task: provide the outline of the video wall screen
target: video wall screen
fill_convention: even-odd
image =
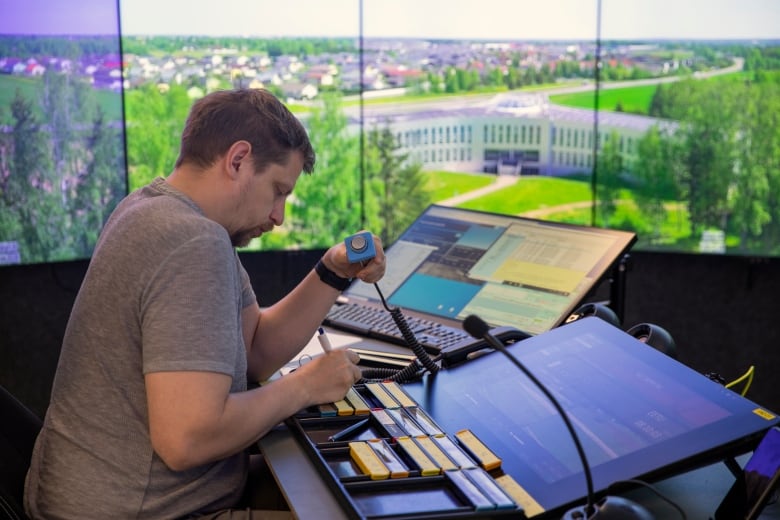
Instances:
[[[105,218],[127,192],[122,99],[122,67],[117,0],[85,0],[77,2],[63,2],[59,0],[0,0],[0,165],[0,264],[39,263],[89,258]]]
[[[101,102],[104,127],[116,130],[113,160],[125,159],[120,128],[123,91],[127,170],[114,168],[131,190],[170,172],[178,153],[178,137],[192,101],[215,88],[262,87],[274,92],[305,122],[318,155],[314,174],[302,177],[288,206],[285,225],[249,245],[249,250],[322,249],[342,239],[345,233],[368,227],[390,244],[431,203],[637,232],[639,239],[633,249],[746,256],[780,256],[780,3],[765,0],[454,0],[443,6],[439,2],[365,0],[226,0],[217,11],[201,0],[89,0],[102,6],[86,14],[69,5],[67,17],[40,1],[0,0],[29,17],[32,10],[47,12],[58,28],[17,30],[25,26],[4,18],[0,20],[0,60],[19,59],[14,42],[53,34],[67,41],[69,20],[96,20],[92,12],[104,12],[109,40],[121,35],[120,81],[112,89],[93,83],[88,90],[98,101],[107,96],[114,111]],[[45,102],[46,77],[66,78],[65,73],[34,76],[26,69],[0,73],[2,263],[54,260],[88,255],[103,214],[88,213],[57,192],[75,193],[93,174],[73,175],[88,159],[63,160],[59,127],[44,120],[52,111],[35,112],[42,146],[52,153],[51,167],[25,168],[12,108],[17,83],[38,85],[32,105]],[[72,129],[94,128],[97,110],[74,110]],[[49,171],[62,187],[53,189],[36,173],[12,176],[11,171]],[[23,204],[13,188],[41,196],[38,204]],[[82,190],[90,193],[124,194],[124,190]],[[96,148],[73,146],[88,156]],[[65,219],[51,216],[57,210],[71,216]],[[87,244],[77,251],[66,243]],[[37,207],[35,220],[25,215]]]
[[[780,252],[780,130],[776,115],[780,105],[780,3],[761,0],[675,1],[669,0],[602,0],[601,14],[603,81],[599,90],[600,114],[641,118],[656,122],[636,134],[622,131],[620,124],[611,125],[602,117],[601,132],[605,137],[596,172],[596,221],[612,226],[631,227],[641,236],[639,246],[644,249],[756,256],[777,256]]]

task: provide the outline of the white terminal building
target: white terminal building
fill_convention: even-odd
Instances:
[[[591,170],[593,166],[595,110],[551,105],[543,95],[516,94],[498,94],[490,100],[470,103],[463,101],[434,108],[415,109],[405,105],[402,112],[380,112],[365,114],[365,130],[389,123],[402,153],[408,154],[410,160],[421,164],[424,170],[436,170],[493,173],[507,175],[563,175]],[[620,140],[619,148],[629,168],[636,156],[638,140],[654,125],[673,130],[675,124],[662,119],[616,112],[598,111],[599,140],[601,147],[614,132]]]

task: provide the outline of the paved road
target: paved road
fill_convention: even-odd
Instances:
[[[458,96],[447,96],[414,101],[402,100],[378,104],[366,104],[363,108],[363,116],[368,117],[397,117],[432,110],[456,111],[466,108],[471,108],[487,105],[500,93],[472,94]],[[591,91],[595,89],[595,83],[589,82],[550,88],[542,90],[527,90],[511,91],[506,93],[528,94],[534,96],[548,97],[552,95],[574,93]],[[675,82],[682,80],[684,76],[664,76],[666,77],[614,82],[603,82],[599,85],[602,90],[625,88]],[[696,72],[693,76],[698,79],[702,79],[743,70],[744,58],[735,58],[731,66],[720,69],[703,72]],[[359,106],[346,106],[343,111],[351,118],[359,118]],[[403,93],[406,89],[392,89],[389,93],[397,96]],[[383,97],[381,92],[372,92],[372,97]]]

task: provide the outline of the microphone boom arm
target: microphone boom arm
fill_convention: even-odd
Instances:
[[[594,513],[593,501],[594,495],[594,489],[592,477],[586,455],[578,436],[568,416],[558,401],[552,394],[518,359],[508,352],[503,343],[491,333],[487,324],[479,317],[471,315],[464,320],[463,327],[467,332],[476,338],[484,339],[489,345],[499,351],[527,376],[543,393],[553,405],[565,424],[573,441],[582,464],[587,486],[587,500],[585,511],[588,518]]]

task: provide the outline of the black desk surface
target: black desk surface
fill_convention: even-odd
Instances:
[[[323,480],[316,467],[292,433],[283,426],[261,438],[260,446],[276,479],[296,517],[304,520],[325,518],[335,520],[349,518],[330,489]],[[733,476],[724,464],[720,463],[704,467],[654,484],[655,488],[684,509],[689,520],[706,520],[710,518],[733,482]],[[678,512],[655,494],[643,487],[622,494],[647,508],[657,519],[680,519]],[[776,502],[766,507],[760,519],[780,519],[780,505]],[[744,464],[746,457],[739,457],[738,462]]]

